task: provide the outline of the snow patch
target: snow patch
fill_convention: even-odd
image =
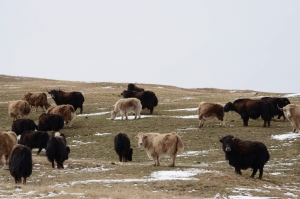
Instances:
[[[299,133],[287,132],[289,133],[278,135],[272,135],[271,137],[274,139],[282,141],[284,140],[291,139],[295,139],[300,137],[300,133]]]

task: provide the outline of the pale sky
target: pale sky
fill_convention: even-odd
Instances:
[[[287,93],[300,93],[300,1],[277,0],[195,0],[191,1],[187,0],[149,0],[121,0],[117,1],[109,0],[68,0],[51,1],[31,0],[22,1],[8,0],[0,0],[0,74],[76,81],[161,84],[189,88],[247,89],[259,91]]]

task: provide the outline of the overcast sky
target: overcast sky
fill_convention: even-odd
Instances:
[[[55,1],[25,0],[27,1],[0,0],[0,74],[78,81],[140,83],[161,84],[189,88],[252,89],[253,90],[286,93],[300,93],[300,1],[277,0],[239,0],[235,1],[225,0],[182,0],[178,1],[172,0],[123,0],[117,1],[109,0]]]

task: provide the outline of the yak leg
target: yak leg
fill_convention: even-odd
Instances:
[[[127,159],[124,155],[122,158],[122,162],[127,162]]]
[[[258,170],[258,168],[253,168],[253,171],[250,177],[253,178],[254,178],[254,177]],[[261,170],[260,173],[261,175]]]
[[[199,117],[199,128],[203,127],[205,121],[202,114],[200,114]]]
[[[37,151],[37,155],[41,152],[42,148],[39,148],[38,153]]]
[[[82,106],[78,107],[80,108],[80,114],[82,114],[83,108]]]
[[[134,114],[135,115],[134,119],[137,119],[137,111],[135,111]]]
[[[119,155],[119,162],[122,162],[122,155]]]
[[[8,163],[9,155],[5,155],[5,164],[8,165]]]
[[[235,168],[235,173],[241,175],[242,174],[240,168],[235,167],[237,168]]]
[[[26,184],[26,177],[24,177],[23,182],[23,184]]]
[[[170,157],[170,162],[168,166],[172,167],[176,166],[175,165],[176,154]]]
[[[263,168],[259,168],[259,179],[262,179],[263,172]]]
[[[154,108],[150,108],[150,113],[152,116]]]
[[[50,162],[52,162],[52,168],[54,168],[55,167],[54,162],[54,160]]]
[[[245,116],[243,118],[242,116],[244,126],[248,126],[249,117]]]
[[[153,166],[159,166],[160,164],[159,160],[159,156],[155,154],[152,155],[153,161]]]

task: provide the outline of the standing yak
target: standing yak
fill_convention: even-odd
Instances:
[[[11,154],[10,156],[9,167],[10,173],[15,179],[15,183],[21,183],[23,177],[23,184],[27,183],[26,182],[26,178],[30,176],[32,172],[32,154],[31,149],[23,145],[19,144],[17,144],[13,149]]]
[[[262,97],[264,98],[260,98],[269,102],[273,105],[275,109],[275,114],[273,114],[278,116],[277,119],[280,119],[282,115],[285,121],[286,118],[282,110],[279,109],[278,106],[281,107],[283,107],[289,104],[291,104],[288,98],[284,98],[272,97]]]
[[[154,92],[150,91],[146,91],[142,88],[136,86],[136,84],[131,83],[127,85],[127,90],[125,90],[120,94],[125,98],[138,98],[141,102],[142,106],[142,110],[146,108],[150,110],[150,114],[152,114],[154,109],[158,104],[158,100]]]
[[[55,101],[56,105],[62,105],[69,104],[73,106],[76,112],[77,108],[80,108],[80,114],[82,114],[84,99],[85,101],[83,94],[80,92],[75,92],[77,91],[71,92],[67,92],[61,91],[60,89],[58,90],[47,90],[47,91],[51,96],[54,101]]]
[[[225,154],[225,159],[229,161],[229,164],[235,168],[235,173],[242,175],[241,170],[244,170],[250,168],[254,169],[250,177],[254,177],[259,169],[259,179],[261,179],[263,174],[263,168],[266,163],[271,158],[266,146],[263,143],[255,141],[244,141],[230,135],[227,135],[219,140],[222,144],[222,148]]]
[[[130,141],[128,137],[125,133],[120,133],[116,135],[114,139],[114,148],[119,157],[119,161],[122,162],[132,161],[132,158],[133,150],[130,146]]]
[[[237,112],[241,117],[245,126],[249,126],[248,125],[249,118],[254,119],[256,119],[260,117],[264,120],[264,124],[263,127],[266,127],[266,123],[268,123],[268,127],[270,127],[270,121],[273,116],[274,116],[275,110],[274,106],[269,102],[265,100],[261,100],[243,99],[238,99],[233,102],[228,102],[224,107],[224,111],[226,112],[233,111]]]
[[[68,156],[70,152],[70,150],[69,146],[66,145],[66,140],[64,134],[63,134],[56,132],[56,133],[49,137],[46,150],[46,155],[48,159],[52,164],[52,168],[55,168],[54,161],[57,163],[57,168],[60,169],[60,168],[63,169],[64,168],[63,163],[66,160],[68,160]]]

